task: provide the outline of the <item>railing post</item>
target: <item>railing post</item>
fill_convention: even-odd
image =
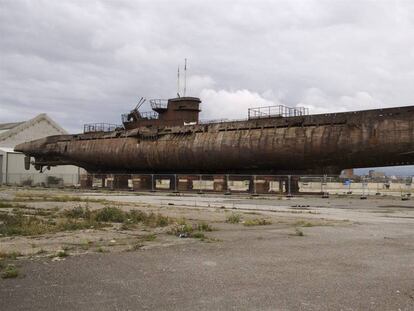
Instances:
[[[256,177],[258,176],[254,175],[253,176],[253,196],[257,196],[256,181]]]
[[[155,192],[154,185],[154,174],[151,174],[151,192]]]
[[[202,194],[203,193],[202,190],[202,176],[200,173],[199,178],[199,189],[198,194]]]
[[[362,194],[360,198],[361,199],[367,199],[366,188],[367,184],[366,182],[366,178],[363,178],[362,181]]]
[[[288,198],[292,197],[291,190],[291,175],[288,175],[288,182],[287,180],[288,184],[288,192],[287,197],[290,197]]]
[[[226,186],[226,190],[225,194],[228,195],[232,194],[231,193],[229,186],[229,176],[228,174],[224,175],[226,176],[226,184],[225,182]]]
[[[177,189],[177,174],[174,174],[174,193],[178,193],[179,191]]]
[[[324,186],[327,186],[327,175],[325,175],[327,174],[323,175],[323,181],[321,182],[322,198],[329,198],[329,193],[328,191],[324,191],[326,190]]]

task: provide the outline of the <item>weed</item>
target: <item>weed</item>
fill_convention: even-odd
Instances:
[[[261,219],[255,218],[257,219],[249,219],[244,222],[244,226],[255,226],[266,225],[270,225],[271,223],[271,222],[265,219]]]
[[[23,255],[19,252],[14,251],[12,252],[7,253],[5,252],[0,252],[0,259],[11,259],[13,260],[18,259],[16,258]]]
[[[154,234],[151,234],[144,236],[143,240],[146,241],[152,241],[156,239],[158,237]]]
[[[200,232],[196,232],[192,234],[191,237],[203,240],[205,239],[205,237],[204,233]]]
[[[140,243],[136,243],[138,244],[134,244],[131,248],[131,250],[138,250],[144,246],[144,244]]]
[[[186,221],[185,219],[181,219],[178,223],[169,230],[168,233],[174,235],[182,237],[186,237],[190,236],[193,231],[193,228],[191,224],[186,223]]]
[[[62,250],[58,250],[58,253],[57,251],[56,256],[61,258],[68,257],[69,255],[69,254],[66,249],[60,249]]]
[[[96,248],[96,252],[100,253],[104,253],[109,251],[105,249],[101,246],[100,246]]]
[[[296,228],[295,231],[296,232],[292,235],[297,236],[304,236],[303,230],[302,232],[299,228]]]
[[[197,230],[199,231],[203,231],[208,232],[213,231],[213,228],[208,224],[204,222],[202,222],[197,225]]]
[[[7,201],[0,201],[0,208],[13,208],[14,206],[14,205]]]
[[[130,230],[134,228],[135,228],[136,225],[134,224],[127,223],[123,223],[120,228],[122,230]]]
[[[5,279],[8,278],[16,278],[19,274],[19,272],[15,266],[16,265],[9,264],[4,270],[1,274],[1,277]]]
[[[83,207],[79,205],[79,206],[72,208],[74,209],[64,211],[64,215],[69,218],[77,218],[90,219],[91,217],[91,212],[88,207]]]
[[[46,252],[46,250],[45,250],[41,248],[41,249],[36,252],[37,255],[45,254]]]
[[[237,224],[235,223],[240,223],[241,219],[241,215],[239,214],[233,213],[227,217],[226,222],[228,223]]]
[[[125,221],[127,218],[127,214],[120,209],[121,208],[113,207],[106,207],[102,209],[101,209],[96,212],[95,218],[97,221],[110,222],[117,222],[121,223]]]
[[[87,250],[92,246],[93,242],[88,240],[83,241],[80,245],[80,248],[83,250]]]
[[[64,220],[56,224],[54,231],[72,231],[85,229],[100,228],[108,226],[104,224],[93,220],[87,220],[77,221],[69,219],[70,220]]]
[[[203,240],[206,239],[206,238],[203,232],[213,231],[213,228],[208,224],[204,222],[199,223],[195,225],[188,224],[185,219],[181,219],[176,225],[172,227],[168,233],[171,234],[181,237],[188,237],[195,238]]]
[[[315,225],[313,224],[312,223],[301,220],[302,221],[298,221],[293,225],[297,226],[304,227],[312,227]]]

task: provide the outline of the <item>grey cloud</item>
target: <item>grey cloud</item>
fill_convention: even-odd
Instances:
[[[203,96],[204,104],[203,118],[210,119],[240,117],[247,114],[247,107],[276,103],[291,105],[307,105],[315,112],[337,111],[413,104],[412,84],[414,77],[414,4],[408,1],[283,0],[277,1],[156,1],[103,1],[0,0],[0,121],[12,121],[29,118],[41,112],[46,112],[72,132],[80,131],[83,123],[102,121],[120,123],[120,114],[130,109],[140,96],[165,98],[176,95],[176,67],[186,56],[189,60],[188,95]]]

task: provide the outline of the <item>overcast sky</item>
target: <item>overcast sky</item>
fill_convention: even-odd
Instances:
[[[185,57],[189,59],[187,95],[201,97],[203,102],[201,119],[242,118],[246,116],[248,107],[278,104],[307,106],[314,113],[409,105],[414,105],[414,1],[313,0],[257,1],[148,1],[130,0],[108,1],[0,0],[0,122],[26,120],[44,111],[70,132],[80,132],[84,123],[93,122],[120,123],[120,115],[134,107],[140,97],[153,98],[172,98],[177,92],[177,66],[182,65]]]

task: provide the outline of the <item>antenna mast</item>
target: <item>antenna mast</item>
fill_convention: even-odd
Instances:
[[[178,65],[177,78],[177,96],[180,97],[179,92],[180,94],[180,72],[179,67]]]
[[[184,73],[184,90],[183,92],[185,98],[186,95],[186,82],[187,66],[187,58],[185,58]]]

